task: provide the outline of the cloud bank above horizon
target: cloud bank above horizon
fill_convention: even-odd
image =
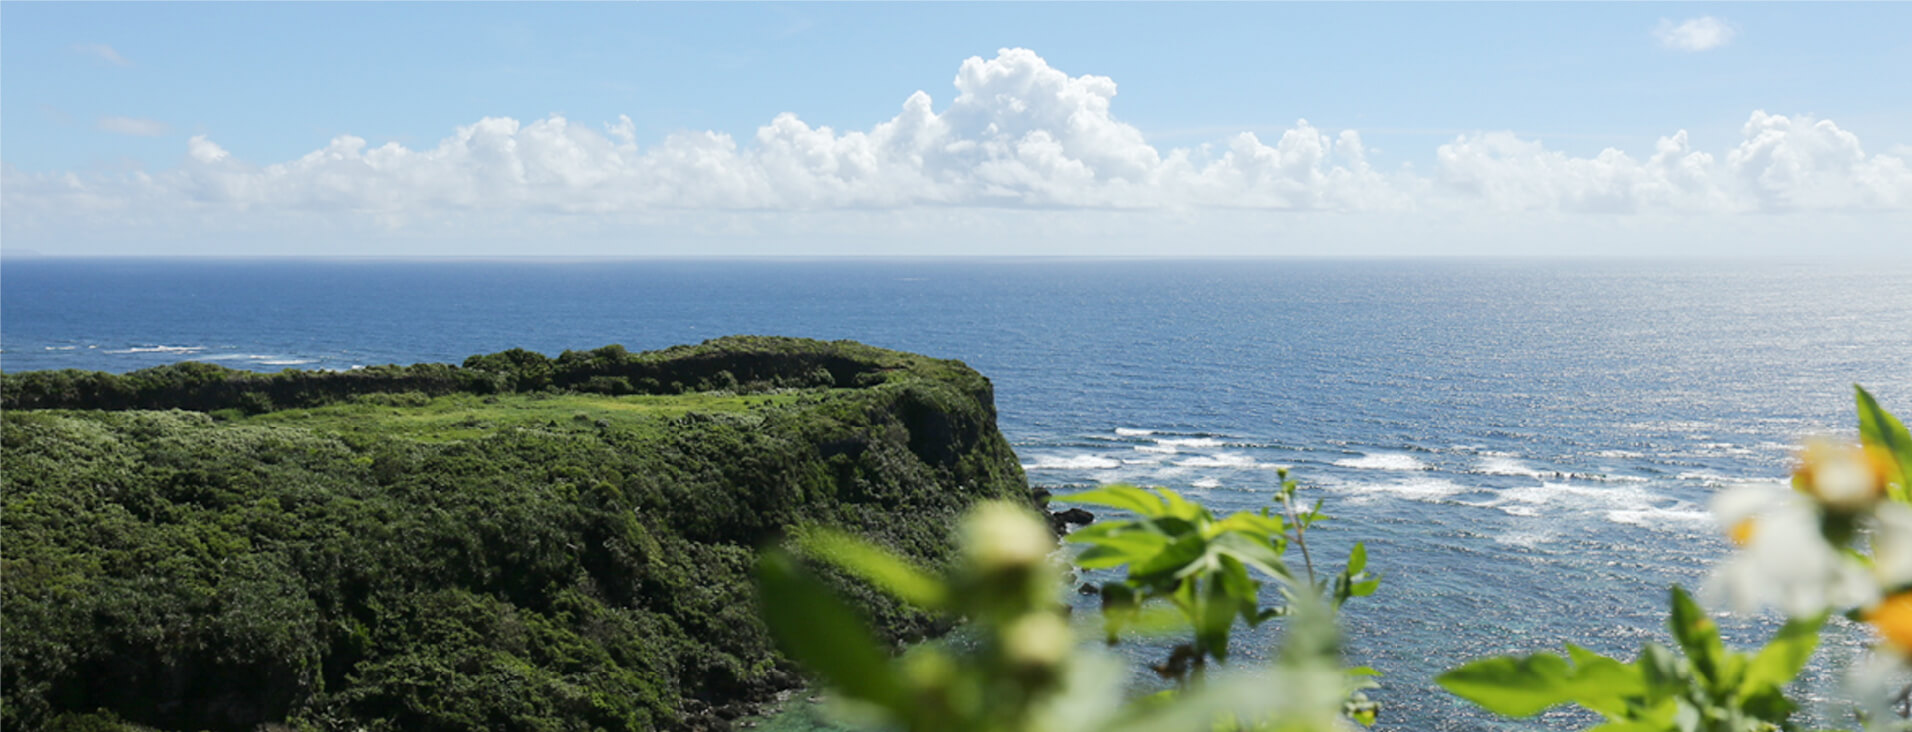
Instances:
[[[1714,152],[1694,149],[1684,129],[1663,136],[1649,155],[1611,148],[1580,158],[1510,132],[1465,133],[1437,147],[1431,168],[1376,165],[1358,130],[1325,130],[1300,120],[1276,136],[1244,132],[1195,147],[1160,148],[1114,113],[1117,82],[1097,75],[1070,76],[1027,48],[964,60],[954,80],[956,95],[940,112],[927,92],[910,94],[894,117],[858,131],[810,125],[794,113],[779,114],[744,141],[718,132],[685,132],[641,146],[628,116],[598,128],[555,115],[527,122],[497,116],[462,126],[432,147],[376,146],[349,134],[296,159],[263,164],[239,159],[205,135],[190,138],[182,165],[166,171],[99,174],[3,172],[6,238],[37,243],[75,233],[108,239],[134,232],[191,235],[322,230],[404,237],[462,236],[476,229],[556,233],[668,221],[687,236],[760,233],[778,226],[774,216],[831,217],[833,230],[899,234],[938,222],[1043,213],[1176,223],[1205,214],[1370,214],[1398,222],[1475,220],[1502,216],[1651,217],[1714,221],[1754,217],[1871,216],[1899,222],[1912,208],[1912,157],[1903,143],[1874,153],[1832,120],[1751,110],[1736,145]],[[128,135],[164,129],[147,121],[116,118],[101,125]]]

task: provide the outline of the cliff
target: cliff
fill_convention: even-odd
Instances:
[[[750,702],[797,683],[793,667],[774,653],[758,620],[748,579],[755,549],[802,521],[845,527],[930,563],[944,559],[953,517],[982,497],[1027,497],[1028,488],[1008,444],[996,429],[989,381],[961,364],[843,342],[737,337],[636,355],[614,346],[549,358],[521,350],[470,358],[461,366],[430,364],[339,372],[248,373],[192,362],[127,374],[40,372],[0,376],[0,492],[6,541],[0,602],[5,621],[0,721],[7,729],[122,722],[171,729],[252,729],[261,724],[379,729],[581,729],[718,728]],[[859,598],[892,638],[915,637],[930,628],[873,592]]]

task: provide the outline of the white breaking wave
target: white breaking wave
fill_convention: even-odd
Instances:
[[[1173,454],[1180,452],[1174,445],[1136,445],[1132,448],[1137,451],[1146,453]]]
[[[1496,456],[1486,458],[1480,461],[1477,472],[1490,475],[1498,475],[1540,477],[1551,474],[1536,470],[1513,458]]]
[[[1704,525],[1712,524],[1714,519],[1711,513],[1695,505],[1682,502],[1672,507],[1664,508],[1646,508],[1634,510],[1614,510],[1606,512],[1605,517],[1612,522],[1651,528],[1671,523],[1677,524]]]
[[[1106,470],[1118,468],[1122,465],[1122,461],[1109,457],[1085,454],[1065,457],[1057,456],[1039,456],[1031,463],[1024,463],[1022,467],[1026,470]]]
[[[1221,452],[1213,455],[1196,456],[1176,461],[1175,465],[1184,467],[1197,468],[1257,468],[1272,469],[1281,468],[1286,466],[1259,462],[1250,456],[1238,453]]]
[[[1554,511],[1583,515],[1596,513],[1609,522],[1652,528],[1675,524],[1702,524],[1710,521],[1710,514],[1700,507],[1685,501],[1675,500],[1638,486],[1594,486],[1569,483],[1544,483],[1537,486],[1523,486],[1498,490],[1492,500],[1468,505],[1498,509],[1511,516],[1534,517]]]
[[[1429,469],[1426,464],[1409,455],[1397,453],[1377,453],[1375,454],[1365,454],[1357,458],[1350,458],[1334,461],[1334,465],[1351,468],[1378,470],[1415,471]]]
[[[316,359],[266,359],[257,361],[263,365],[291,365],[308,364],[316,362]]]
[[[49,351],[57,351],[76,350],[78,346],[48,346],[43,349]]]
[[[1154,434],[1154,430],[1134,428],[1123,428],[1119,427],[1114,430],[1116,435],[1128,437],[1145,436]]]
[[[1163,438],[1157,439],[1157,444],[1164,447],[1177,448],[1182,447],[1197,448],[1220,447],[1225,443],[1217,439],[1202,437],[1196,438]]]
[[[1209,477],[1194,481],[1191,485],[1196,488],[1209,489],[1219,488],[1221,485],[1220,479]]]
[[[1516,531],[1494,537],[1495,542],[1505,545],[1535,548],[1542,542],[1553,540],[1558,536],[1557,532],[1540,530],[1533,531]]]
[[[132,347],[127,349],[106,351],[107,353],[120,354],[145,353],[192,353],[204,350],[204,346],[170,346],[162,345],[150,347]]]
[[[1428,477],[1417,477],[1399,481],[1376,483],[1334,483],[1327,487],[1340,492],[1361,495],[1389,495],[1408,499],[1434,502],[1475,489],[1443,479]]]

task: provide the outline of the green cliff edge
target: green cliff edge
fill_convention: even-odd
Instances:
[[[962,364],[842,342],[736,336],[639,355],[615,346],[549,358],[520,349],[449,364],[262,375],[191,362],[123,375],[70,371],[0,375],[0,492],[4,497],[0,726],[10,729],[136,725],[164,728],[571,729],[721,728],[750,705],[798,682],[792,666],[774,653],[756,613],[748,579],[755,549],[799,522],[838,525],[930,563],[945,559],[953,517],[985,497],[1028,498],[1026,481],[996,423],[989,381]],[[933,631],[923,620],[865,589],[858,597],[893,640]]]

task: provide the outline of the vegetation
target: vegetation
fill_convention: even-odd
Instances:
[[[307,728],[428,729],[627,729],[720,727],[749,701],[798,682],[757,618],[750,578],[757,548],[801,522],[849,530],[928,567],[947,563],[950,526],[965,507],[988,497],[1028,502],[1026,483],[995,423],[989,382],[960,364],[845,343],[731,337],[644,355],[612,347],[548,358],[520,350],[471,358],[464,364],[258,375],[191,363],[120,375],[69,372],[5,374],[0,483],[5,533],[0,725],[10,729],[137,725],[174,729],[251,729],[264,722]],[[886,642],[923,636],[938,620],[834,577]]]
[[[1372,593],[1379,581],[1364,571],[1365,551],[1358,547],[1332,583],[1316,579],[1310,559],[1302,572],[1289,568],[1284,553],[1292,545],[1306,554],[1306,527],[1323,518],[1318,505],[1303,513],[1293,501],[1298,485],[1285,476],[1277,501],[1283,512],[1242,512],[1218,519],[1173,491],[1116,485],[1061,498],[1131,511],[1137,519],[1101,523],[1069,536],[1091,547],[1077,558],[1083,567],[1127,567],[1127,577],[1103,584],[1105,636],[1110,645],[1137,634],[1188,634],[1153,671],[1175,684],[1153,695],[1129,699],[1127,673],[1107,654],[1074,647],[1075,632],[1059,610],[1060,577],[1050,559],[1058,545],[1040,520],[1014,505],[985,504],[964,520],[962,560],[941,575],[844,533],[810,530],[792,543],[797,555],[842,568],[919,607],[969,619],[963,641],[921,644],[894,661],[887,659],[861,619],[787,553],[768,552],[758,566],[769,624],[780,645],[848,698],[842,709],[849,721],[922,732],[1329,730],[1349,720],[1372,724],[1378,709],[1361,691],[1375,686],[1371,668],[1343,668],[1333,614],[1344,600]],[[1226,667],[1230,633],[1238,620],[1254,624],[1284,617],[1291,626],[1272,668],[1210,670],[1210,661]],[[1263,579],[1276,582],[1280,604],[1262,606]]]
[[[1322,517],[1319,504],[1302,512],[1285,473],[1275,512],[1240,513],[1222,518],[1166,489],[1109,486],[1060,499],[1112,507],[1135,516],[1078,530],[1068,540],[1089,546],[1074,559],[1083,568],[1126,568],[1126,577],[1101,586],[1106,637],[1111,645],[1133,632],[1187,634],[1155,671],[1175,685],[1152,696],[1130,699],[1119,663],[1090,648],[1071,649],[1075,632],[1056,611],[1057,574],[1046,558],[1056,549],[1033,518],[1006,506],[988,506],[968,517],[963,561],[941,576],[847,535],[811,530],[790,544],[795,554],[840,567],[919,607],[968,617],[974,625],[972,642],[923,645],[893,661],[885,658],[860,618],[785,552],[767,553],[758,566],[770,625],[780,645],[850,700],[839,712],[852,725],[929,732],[1336,730],[1373,722],[1380,710],[1362,695],[1375,671],[1344,666],[1333,616],[1342,603],[1378,588],[1359,543],[1332,582],[1318,578],[1306,547],[1306,529]],[[1803,706],[1793,683],[1812,657],[1831,611],[1871,626],[1879,641],[1848,678],[1850,719],[1865,730],[1912,731],[1912,684],[1890,691],[1912,668],[1912,432],[1859,389],[1859,441],[1816,441],[1804,450],[1790,490],[1749,487],[1724,493],[1713,509],[1740,550],[1720,567],[1708,593],[1751,610],[1762,604],[1780,607],[1791,617],[1766,645],[1751,654],[1726,648],[1713,617],[1682,588],[1672,587],[1668,628],[1678,650],[1650,642],[1628,663],[1568,643],[1566,657],[1549,653],[1485,658],[1462,664],[1438,678],[1447,690],[1501,716],[1528,717],[1571,702],[1603,716],[1599,732],[1767,732],[1802,729],[1793,715]],[[1233,628],[1279,619],[1288,623],[1268,669],[1210,671],[1210,662],[1226,667]],[[1273,581],[1279,603],[1266,608],[1259,577]],[[1289,547],[1300,549],[1305,575],[1287,562]]]

